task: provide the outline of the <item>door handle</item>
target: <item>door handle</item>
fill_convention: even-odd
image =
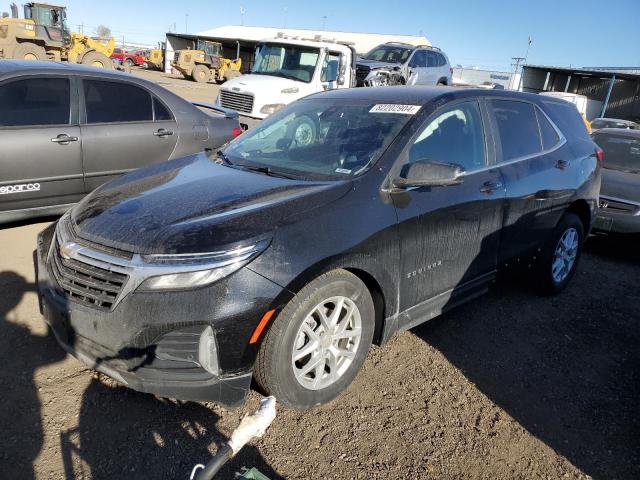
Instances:
[[[481,192],[484,193],[490,194],[497,190],[501,189],[503,186],[502,182],[496,181],[489,181],[484,183],[480,189]]]
[[[169,130],[161,129],[160,129],[153,133],[154,136],[160,137],[164,137],[173,135],[174,132]]]
[[[570,162],[566,160],[561,160],[563,159],[556,161],[555,167],[561,170],[562,170],[566,169],[569,165]]]
[[[78,141],[78,137],[72,137],[65,134],[61,134],[54,138],[51,138],[51,142],[56,143],[63,145],[66,145],[70,143],[70,142],[74,142]]]

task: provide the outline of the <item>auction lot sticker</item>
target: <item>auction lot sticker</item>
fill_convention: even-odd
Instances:
[[[413,115],[420,110],[421,106],[415,105],[391,104],[376,104],[371,108],[370,113],[393,113]]]

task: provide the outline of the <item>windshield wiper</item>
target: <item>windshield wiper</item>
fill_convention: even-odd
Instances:
[[[222,161],[222,163],[223,163],[230,166],[234,165],[234,164],[222,150],[218,150],[216,153],[218,159]]]
[[[275,171],[269,167],[265,166],[249,165],[242,165],[241,168],[270,176],[291,179],[297,179],[298,177],[279,171]]]

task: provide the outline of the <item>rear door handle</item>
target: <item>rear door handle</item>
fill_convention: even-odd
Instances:
[[[54,138],[51,138],[51,142],[56,143],[63,145],[67,145],[71,142],[75,142],[78,141],[78,137],[72,137],[65,134],[61,134]]]
[[[484,183],[480,189],[481,192],[484,193],[490,194],[497,190],[502,189],[503,185],[501,182],[497,181],[489,181]]]
[[[569,161],[560,159],[556,162],[555,167],[561,170],[562,170],[566,169],[569,165]]]
[[[174,132],[169,130],[161,129],[160,129],[153,133],[154,136],[160,137],[164,137],[173,135]]]

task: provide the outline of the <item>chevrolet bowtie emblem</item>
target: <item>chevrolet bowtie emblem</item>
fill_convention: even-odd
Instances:
[[[62,258],[68,260],[72,258],[72,255],[75,250],[75,248],[77,244],[73,242],[66,242],[59,246],[59,253],[61,257]]]

